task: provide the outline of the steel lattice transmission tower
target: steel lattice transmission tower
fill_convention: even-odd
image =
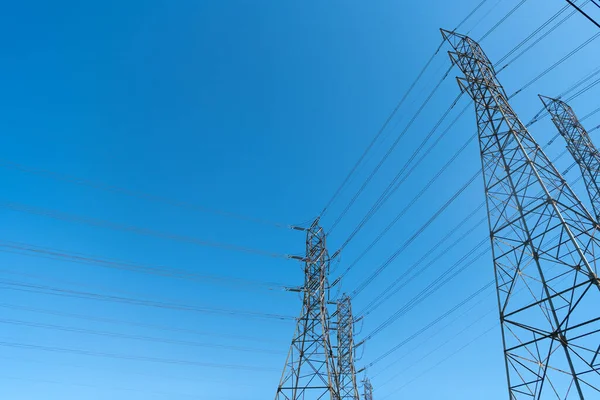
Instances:
[[[277,400],[315,400],[324,399],[339,400],[339,388],[335,366],[334,356],[330,339],[330,321],[327,306],[329,298],[329,288],[327,278],[329,270],[329,257],[326,246],[326,236],[317,218],[307,230],[305,264],[304,268],[305,276],[304,286],[297,290],[303,292],[303,303],[282,375],[275,398]]]
[[[567,144],[567,148],[579,166],[586,186],[597,221],[600,221],[600,155],[591,140],[588,134],[569,105],[561,100],[547,97],[539,96],[550,115],[559,132],[564,138]]]
[[[363,391],[364,389],[363,396],[363,400],[373,400],[373,388],[371,383],[369,379],[365,378],[363,381]]]
[[[510,399],[598,399],[600,386],[600,293],[597,275],[597,258],[600,254],[597,224],[527,130],[509,104],[504,90],[497,79],[493,66],[477,43],[466,36],[442,30],[443,38],[452,45],[451,60],[465,75],[459,81],[460,87],[472,97],[475,107],[499,306],[499,310]]]
[[[351,301],[350,297],[345,294],[337,301],[337,371],[339,379],[340,400],[359,400],[358,388],[357,388],[355,364],[354,356],[355,352],[354,339],[354,317],[352,312]]]

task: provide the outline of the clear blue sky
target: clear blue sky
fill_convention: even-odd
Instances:
[[[294,328],[293,320],[169,309],[78,298],[64,291],[49,295],[47,287],[210,308],[296,316],[301,304],[297,293],[284,292],[271,282],[292,286],[302,284],[301,265],[296,261],[207,247],[188,242],[40,215],[40,209],[281,254],[302,254],[305,240],[301,232],[179,207],[76,184],[31,171],[49,171],[284,224],[303,224],[318,214],[440,42],[439,27],[453,29],[480,0],[414,2],[392,1],[151,1],[59,2],[20,1],[7,4],[0,17],[0,33],[4,39],[0,59],[0,176],[2,180],[0,250],[0,397],[17,400],[266,399],[273,398]],[[506,399],[506,387],[495,298],[491,289],[437,326],[368,369],[378,399],[467,398]],[[480,166],[477,144],[474,140],[431,188],[347,276],[339,289],[351,292],[423,224]],[[365,366],[493,279],[491,255],[487,254],[362,347],[358,367]],[[471,108],[340,256],[334,276],[350,264],[476,130]],[[329,239],[331,252],[338,248],[458,93],[455,69]],[[484,199],[480,177],[354,301],[357,314]],[[598,31],[577,14],[499,75],[510,94]],[[354,179],[323,218],[327,230],[449,65],[445,47]],[[600,38],[514,98],[513,106],[526,122],[542,108],[536,94],[557,95],[600,64]],[[488,235],[485,223],[392,298],[357,325],[358,342]],[[481,43],[491,60],[497,60],[565,4],[560,0],[530,0]],[[44,253],[22,250],[34,246],[183,270],[233,279],[191,281],[39,257]],[[519,1],[489,1],[464,27],[477,40]],[[598,107],[598,86],[572,101],[576,112],[582,116]],[[532,126],[532,134],[544,145],[556,132],[548,119]],[[486,214],[482,208],[456,235],[466,231]],[[559,139],[547,149],[552,158],[564,147]],[[90,352],[139,358],[129,359],[94,356]],[[562,171],[572,162],[565,156],[557,164]],[[466,103],[464,98],[448,118],[454,118]],[[220,364],[216,366],[183,364],[179,361]],[[221,368],[226,365],[247,366],[249,370]],[[566,178],[576,180],[578,171],[571,169]],[[141,335],[171,342],[141,340]],[[140,360],[139,356],[177,363]],[[598,113],[588,123],[600,125]],[[98,320],[109,318],[138,325]],[[579,183],[575,190],[587,201]]]

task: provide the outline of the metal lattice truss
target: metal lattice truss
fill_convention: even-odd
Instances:
[[[371,383],[369,379],[365,378],[363,381],[363,391],[364,389],[363,396],[363,400],[373,400],[373,388]]]
[[[327,280],[329,269],[329,256],[326,248],[325,233],[316,219],[307,231],[305,267],[305,283],[302,289],[304,294],[302,310],[297,322],[296,328],[282,375],[275,398],[277,400],[317,400],[324,399],[339,400],[339,387],[335,371],[334,357],[330,340],[329,314],[327,308],[329,290]]]
[[[352,312],[351,301],[350,297],[344,294],[337,303],[337,371],[339,378],[340,400],[359,400],[354,359],[355,348],[354,347],[354,318]]]
[[[567,148],[580,168],[591,202],[597,222],[600,218],[600,155],[591,140],[588,134],[569,105],[561,100],[547,97],[539,96],[550,115],[559,132],[564,138],[567,144]]]
[[[500,318],[509,389],[511,399],[558,399],[563,400],[600,398],[600,293],[597,275],[597,260],[600,253],[599,231],[595,221],[526,129],[509,104],[504,90],[497,79],[492,64],[477,43],[466,36],[442,30],[443,37],[452,47],[450,58],[465,76],[459,79],[459,86],[472,97],[475,107],[499,305]]]

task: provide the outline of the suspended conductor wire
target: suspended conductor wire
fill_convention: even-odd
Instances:
[[[467,30],[467,35],[471,32],[484,20],[496,9],[503,0],[498,0],[497,2],[493,4],[491,8],[482,15],[476,22],[468,32]]]
[[[321,212],[320,214],[321,218],[326,212],[342,191],[366,156],[380,137],[412,91],[420,80],[431,64],[443,45],[443,40],[423,67],[415,79],[411,84],[400,100],[377,133],[365,150],[354,165],[341,184],[334,193]]]
[[[485,39],[492,33],[503,23],[522,6],[527,0],[521,0],[517,5],[506,14],[482,36],[479,40],[479,42],[481,42]]]
[[[557,61],[528,82],[518,90],[508,97],[508,101],[509,100],[522,91],[526,89],[553,70],[558,66],[575,54],[584,48],[595,40],[600,36],[600,32],[598,32],[570,52],[566,55]]]
[[[405,241],[399,249],[395,252],[376,270],[366,279],[359,284],[357,288],[352,291],[350,296],[354,298],[358,295],[374,280],[381,274],[383,270],[389,266],[398,256],[401,253],[413,243],[427,227],[433,223],[476,179],[481,174],[479,170],[477,174],[473,175],[460,189],[437,210],[429,219],[426,223],[421,226],[410,238]]]
[[[86,254],[76,253],[54,248],[38,246],[32,244],[0,240],[0,251],[10,253],[38,257],[55,260],[61,260],[80,264],[104,267],[142,273],[164,277],[170,277],[198,282],[211,282],[231,284],[243,286],[262,286],[273,289],[283,290],[289,286],[274,282],[263,282],[230,277],[199,274],[194,272],[176,268],[143,264],[134,262],[107,258],[103,258]]]
[[[107,184],[80,177],[58,173],[50,170],[30,167],[10,161],[11,160],[0,159],[0,167],[7,168],[56,180],[70,183],[95,189],[119,194],[134,198],[137,198],[173,206],[194,211],[218,215],[247,222],[251,222],[264,225],[268,225],[279,228],[290,228],[292,226],[263,219],[211,208],[188,202],[174,199],[167,197]]]
[[[454,30],[455,31],[456,31],[468,20],[485,4],[488,0],[482,0],[463,20],[458,24]]]
[[[496,323],[485,331],[446,357],[440,361],[430,368],[420,374],[402,386],[386,396],[382,397],[382,400],[389,398],[398,392],[398,390],[402,389],[418,379],[422,376],[426,374],[444,362],[448,360],[457,354],[461,352],[466,348],[491,332],[500,324]]]
[[[144,236],[148,236],[187,243],[205,247],[210,247],[233,251],[266,256],[276,258],[282,258],[287,259],[294,258],[294,256],[277,253],[225,243],[209,241],[187,236],[175,234],[129,225],[121,224],[105,220],[80,216],[66,213],[54,210],[39,208],[20,203],[0,200],[0,207],[2,207],[16,211],[53,218],[54,219],[84,224],[92,226],[133,233]]]
[[[569,9],[569,5],[565,5],[557,12],[536,29],[529,35],[518,44],[494,64],[494,67],[497,68],[497,66],[501,64],[509,57],[517,51],[546,27],[562,14]],[[575,13],[571,13],[569,16],[557,24],[551,31],[555,29],[559,26],[570,17]],[[508,64],[502,68],[503,70]],[[543,35],[548,35],[548,32],[545,34]]]
[[[443,46],[444,42],[442,41],[434,53],[429,59],[410,86],[385,122],[376,135],[372,140],[346,177],[322,210],[320,214],[322,217],[331,205],[339,195],[357,169],[383,132],[387,127],[408,96],[420,80]],[[457,26],[454,30],[457,30],[477,12],[488,0],[482,0]]]
[[[449,114],[454,108],[462,95],[461,93],[453,102],[430,131],[423,139],[419,146],[414,150],[412,154],[400,169],[399,171],[369,210],[352,232],[336,252],[334,256],[342,251],[366,224],[381,208],[397,190],[410,174],[410,172],[405,174],[406,170],[418,155]],[[443,135],[447,133],[448,129],[442,134]]]
[[[294,317],[278,314],[255,312],[251,311],[227,309],[158,301],[105,294],[60,288],[44,285],[37,285],[14,281],[0,279],[0,286],[5,290],[9,290],[33,293],[56,296],[77,298],[87,300],[93,300],[118,303],[131,305],[182,311],[187,311],[205,314],[211,314],[237,317],[246,317],[279,320],[294,320]]]
[[[366,223],[374,214],[398,189],[439,143],[446,135],[455,124],[465,113],[469,105],[468,103],[459,114],[421,156],[404,175],[395,185],[392,189],[380,197],[381,201],[375,204],[369,212],[351,234],[345,241],[337,252],[341,252]],[[336,280],[336,282],[340,280],[374,247],[379,241],[409,210],[424,194],[476,136],[474,134],[460,149],[455,152],[450,161],[445,164],[425,186],[397,215],[384,229],[350,265],[346,269]],[[449,109],[431,132],[435,131],[450,109]],[[392,183],[404,172],[404,168],[409,164],[407,162],[399,174],[396,177]],[[414,157],[421,149],[422,145],[413,155]]]
[[[32,328],[66,332],[89,335],[139,341],[177,345],[183,346],[209,348],[234,351],[270,354],[281,354],[281,352],[275,350],[233,345],[227,345],[215,343],[209,343],[185,340],[169,339],[155,337],[143,335],[136,335],[107,331],[74,327],[62,325],[35,322],[13,319],[6,319],[0,318],[0,324],[18,326],[22,326]]]
[[[130,320],[126,320],[96,316],[79,314],[69,312],[52,310],[13,304],[4,303],[0,303],[1,308],[18,311],[21,316],[23,312],[27,312],[61,317],[86,321],[99,322],[105,324],[132,326],[137,328],[141,328],[169,332],[182,333],[187,335],[204,336],[232,339],[238,341],[252,341],[272,344],[273,340],[262,337],[256,337],[232,334],[221,332],[212,332],[195,330],[195,329],[182,328],[170,325],[163,325],[159,324],[135,322]]]
[[[388,150],[358,190],[332,225],[328,233],[329,235],[336,227],[371,181],[402,139],[409,129],[433,97],[448,76],[452,68],[451,66],[446,72],[427,97],[413,116],[404,129],[392,144]]]
[[[570,5],[576,9],[576,11],[583,15],[586,18],[599,28],[600,28],[600,23],[593,18],[593,17],[586,13],[583,9],[579,7],[570,0],[566,0]],[[592,0],[594,5],[595,5],[600,7],[596,1]]]
[[[232,364],[224,364],[208,362],[202,362],[185,360],[157,358],[146,356],[140,356],[112,353],[75,349],[57,347],[43,346],[32,344],[13,342],[1,341],[0,346],[5,347],[33,350],[55,352],[91,356],[137,361],[160,363],[183,365],[210,368],[219,368],[239,370],[258,371],[274,371],[273,368]]]

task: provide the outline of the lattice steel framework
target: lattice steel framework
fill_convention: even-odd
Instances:
[[[598,368],[600,360],[600,293],[597,275],[597,256],[600,252],[597,224],[527,130],[509,104],[504,90],[497,79],[493,66],[477,43],[466,36],[442,30],[442,35],[454,50],[449,53],[452,61],[465,76],[459,79],[459,86],[472,97],[475,107],[499,305],[499,310],[510,399],[599,399],[600,375]]]
[[[324,399],[339,400],[339,386],[335,369],[335,362],[330,339],[330,321],[327,306],[329,298],[329,288],[327,278],[329,270],[329,257],[326,246],[326,236],[317,218],[307,230],[305,266],[305,283],[301,290],[303,294],[303,304],[286,362],[275,398],[277,400],[315,400]]]
[[[363,381],[363,400],[373,400],[373,388],[371,383],[369,379],[365,378]]]
[[[354,359],[355,350],[354,345],[354,320],[350,297],[345,294],[337,301],[337,372],[339,377],[340,395],[340,400],[359,400]]]
[[[600,155],[591,140],[588,134],[569,105],[561,100],[540,95],[539,97],[550,114],[555,125],[560,133],[566,141],[567,148],[580,168],[592,206],[597,221],[600,221]]]

